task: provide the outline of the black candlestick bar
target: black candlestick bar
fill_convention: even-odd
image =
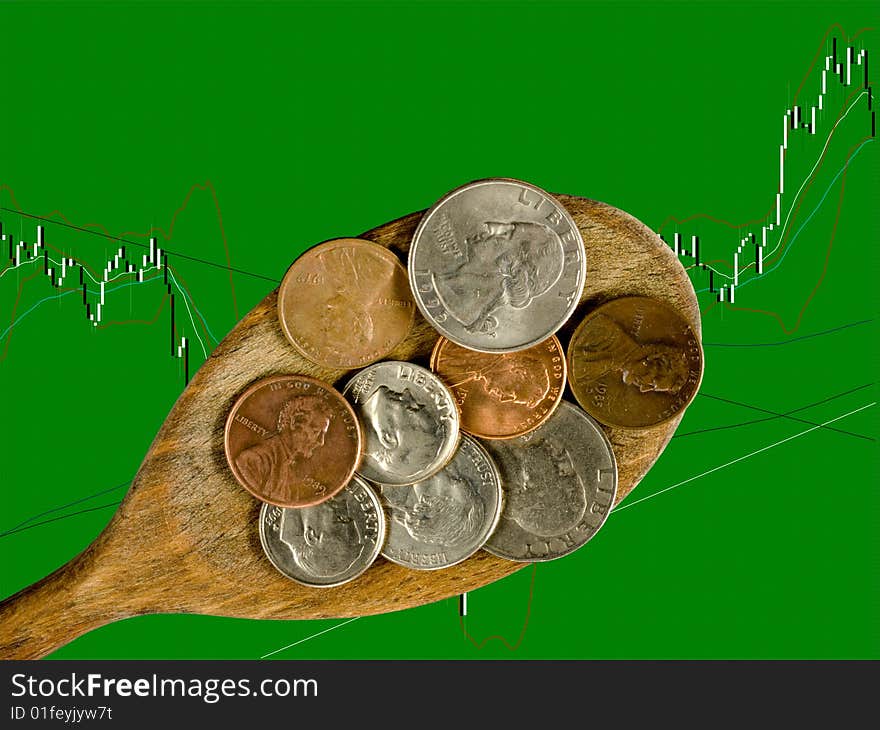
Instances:
[[[83,299],[83,304],[87,306],[87,288],[85,284],[82,285]]]
[[[170,333],[171,353],[172,357],[176,357],[175,340],[175,329],[174,325],[175,321],[175,299],[173,293],[170,297]]]

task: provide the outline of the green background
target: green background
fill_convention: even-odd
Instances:
[[[170,249],[223,264],[226,254],[209,181],[219,203],[232,266],[277,279],[302,250],[326,238],[353,235],[430,204],[451,188],[478,177],[506,176],[612,203],[658,230],[668,218],[704,213],[736,223],[761,218],[774,202],[782,117],[818,51],[879,22],[876,5],[833,3],[302,3],[2,4],[3,60],[0,72],[0,205],[42,215],[58,211],[78,226],[98,222],[115,234],[168,227],[194,183],[199,185],[176,220]],[[849,151],[871,132],[864,97],[837,128],[795,224],[815,211],[778,269],[738,292],[736,307],[715,306],[702,319],[707,366],[702,389],[660,461],[589,546],[562,560],[529,568],[470,595],[470,614],[462,624],[455,599],[399,613],[350,621],[261,622],[197,616],[141,616],[96,630],[54,653],[54,658],[105,657],[257,658],[287,646],[273,658],[500,657],[877,657],[880,653],[877,407],[864,408],[825,428],[800,432],[876,401],[879,156],[874,142],[864,145],[840,179]],[[181,363],[168,357],[168,324],[159,289],[129,287],[108,298],[107,319],[126,323],[96,330],[86,323],[77,296],[39,301],[56,293],[24,266],[0,277],[0,331],[16,323],[0,344],[2,387],[0,541],[0,596],[9,595],[50,572],[86,547],[105,525],[125,489],[95,493],[128,482],[182,386]],[[225,270],[171,257],[212,333],[200,331],[206,350],[273,287],[267,280],[235,273],[235,304]],[[790,143],[787,194],[810,172],[847,92],[834,87],[814,138],[799,133]],[[100,270],[115,243],[50,224],[46,239]],[[676,229],[701,236],[705,260],[730,259],[738,231],[701,217]],[[33,241],[33,220],[0,209],[4,229]],[[879,32],[868,30],[854,41],[868,50],[874,79],[880,64]],[[800,103],[816,103],[816,69],[805,82]],[[789,437],[793,439],[707,474],[701,474]],[[795,329],[799,313],[827,265],[827,272]],[[754,409],[783,413],[812,404],[786,419]],[[193,369],[204,358],[193,340]]]

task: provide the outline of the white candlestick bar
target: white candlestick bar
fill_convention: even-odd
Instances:
[[[730,291],[729,302],[734,304],[735,300],[735,286],[737,285],[731,285],[730,287]]]
[[[100,284],[100,304],[103,305],[105,301],[105,282],[102,281]]]
[[[783,117],[783,148],[787,150],[788,138],[788,114],[786,113]]]
[[[734,257],[734,285],[738,285],[738,275],[739,271],[738,262],[738,258],[739,254],[735,252]]]
[[[780,194],[776,194],[776,224],[779,225],[781,221],[781,205]]]
[[[848,87],[851,83],[851,68],[853,53],[853,47],[847,47],[846,58],[847,59],[846,66],[846,84]]]
[[[782,193],[784,192],[784,165],[785,149],[784,145],[780,145],[780,157],[779,161],[780,165],[780,175],[779,192]]]
[[[156,252],[157,254],[156,242],[156,238],[151,237],[149,241],[150,246],[149,259],[150,263],[155,264],[157,263]]]
[[[37,245],[42,247],[44,244],[44,230],[43,226],[37,226]]]
[[[680,233],[674,233],[674,254],[679,255],[681,251],[681,237]]]
[[[757,247],[756,256],[756,274],[763,274],[763,247]]]
[[[810,134],[815,136],[816,132],[816,108],[814,105],[811,109],[811,119]]]

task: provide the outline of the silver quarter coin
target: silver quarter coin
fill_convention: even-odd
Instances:
[[[337,495],[315,506],[300,508],[284,508],[265,503],[260,511],[259,528],[261,542],[265,553],[274,567],[290,579],[309,587],[333,587],[351,581],[365,572],[378,556],[384,540],[386,526],[384,514],[378,496],[363,480],[355,476]]]
[[[426,479],[444,467],[453,456],[459,437],[459,415],[452,394],[444,383],[431,371],[411,363],[396,361],[385,361],[366,368],[350,379],[341,392],[352,405],[362,425],[364,434],[364,455],[356,473],[373,482],[386,485],[407,485]]]
[[[393,562],[412,569],[431,570],[448,567],[464,560],[481,548],[497,525],[501,513],[502,495],[500,475],[490,456],[473,438],[463,435],[453,458],[443,469],[427,479],[410,486],[380,487],[380,497],[387,511],[388,533],[382,555]]]
[[[603,525],[614,503],[618,478],[617,465],[610,443],[597,423],[581,409],[563,401],[557,410],[542,426],[526,435],[511,440],[482,442],[498,465],[505,493],[505,506],[498,526],[484,548],[496,556],[519,562],[547,561],[567,555],[585,544]]]
[[[427,320],[447,338],[464,347],[488,353],[510,352],[528,348],[548,338],[566,322],[579,302],[585,279],[585,246],[578,228],[564,207],[543,190],[525,182],[509,179],[488,179],[470,183],[448,193],[424,215],[414,235],[409,255],[409,276],[416,303]]]

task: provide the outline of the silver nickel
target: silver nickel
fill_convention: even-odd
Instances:
[[[380,497],[387,511],[388,534],[382,554],[387,559],[405,567],[420,570],[433,570],[452,566],[470,557],[482,547],[496,527],[501,514],[502,492],[499,470],[484,448],[469,436],[463,436],[451,462],[432,477],[411,486],[380,487]]]
[[[488,353],[514,352],[538,344],[556,332],[572,314],[583,292],[586,268],[585,246],[578,228],[565,208],[547,193],[534,185],[516,180],[499,178],[472,182],[448,193],[425,214],[415,232],[409,255],[409,276],[416,303],[425,317],[443,336],[464,347]]]
[[[452,458],[459,440],[459,414],[451,392],[435,374],[421,366],[399,361],[385,361],[373,365],[361,371],[348,381],[342,391],[343,396],[351,403],[363,427],[364,437],[364,455],[356,473],[372,482],[391,486],[409,485],[426,479],[442,469]]]
[[[315,506],[300,508],[284,508],[265,503],[260,511],[259,530],[262,547],[273,566],[290,579],[309,587],[334,587],[353,580],[365,572],[379,555],[385,536],[386,524],[380,500],[373,490],[356,475],[336,496]]]
[[[555,413],[535,431],[512,440],[482,442],[500,469],[506,500],[499,525],[484,548],[496,556],[519,562],[535,562],[552,560],[571,553],[589,541],[603,525],[614,504],[618,481],[617,465],[610,443],[597,423],[579,408],[563,400]]]

